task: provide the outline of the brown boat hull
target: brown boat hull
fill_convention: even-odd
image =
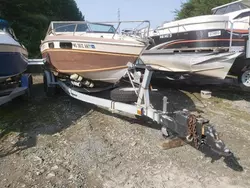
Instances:
[[[50,49],[43,52],[42,55],[53,68],[58,72],[68,74],[78,74],[84,77],[92,80],[96,80],[108,82],[117,82],[123,75],[128,66],[126,66],[128,62],[135,63],[139,55],[120,54],[112,53],[96,52],[92,52],[80,50],[54,50]],[[108,74],[111,77],[107,77]]]

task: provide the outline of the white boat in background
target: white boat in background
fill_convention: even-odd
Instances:
[[[221,6],[212,9],[213,15],[204,15],[200,16],[192,17],[185,19],[168,22],[163,23],[161,26],[150,32],[150,36],[154,39],[155,44],[151,45],[146,49],[156,50],[160,50],[169,49],[178,51],[180,49],[186,50],[199,49],[204,49],[225,48],[229,48],[230,42],[230,34],[232,28],[233,36],[233,46],[244,46],[244,41],[240,35],[248,33],[250,12],[250,1],[241,0]]]
[[[245,43],[247,38],[250,18],[250,1],[241,0],[213,8],[212,11],[213,15],[203,15],[180,20],[162,23],[162,26],[150,31],[149,34],[153,41],[143,53],[141,57],[142,61],[146,64],[154,67],[158,70],[169,72],[184,73],[195,74],[223,79],[224,79],[231,70],[236,59],[241,56],[244,52]],[[238,69],[240,70],[244,66],[241,62]]]
[[[87,80],[92,82],[99,81],[113,84],[119,81],[125,74],[127,70],[127,62],[135,63],[142,52],[148,45],[148,41],[147,37],[140,37],[133,35],[120,34],[117,32],[119,27],[122,22],[118,23],[118,27],[116,28],[110,23],[94,23],[81,21],[79,22],[71,21],[73,22],[59,22],[55,21],[50,24],[47,34],[40,47],[43,58],[46,58],[49,68],[58,74],[71,77],[70,79],[77,81],[79,85]],[[145,21],[140,21],[139,23],[147,23],[149,28],[149,22]]]
[[[229,71],[236,59],[242,55],[242,52],[232,52],[216,53],[212,52],[210,53],[204,52],[206,53],[176,53],[168,55],[156,55],[153,60],[148,56],[142,56],[142,60],[145,64],[149,65],[154,69],[160,71],[175,73],[184,74],[193,74],[223,79],[227,76]]]

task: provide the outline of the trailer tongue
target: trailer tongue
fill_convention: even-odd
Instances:
[[[186,110],[182,110],[184,111],[178,111],[171,114],[166,115],[162,115],[161,119],[161,123],[163,127],[162,130],[165,130],[163,135],[167,136],[169,135],[166,135],[166,130],[169,130],[174,132],[177,133],[180,138],[184,138],[187,142],[193,145],[196,149],[200,149],[203,145],[207,145],[210,149],[219,155],[224,157],[233,156],[233,154],[226,146],[223,141],[219,138],[218,134],[215,129],[209,122],[209,121],[201,117],[197,117]]]

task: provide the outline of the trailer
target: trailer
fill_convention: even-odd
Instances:
[[[129,87],[120,87],[118,86],[110,91],[110,99],[103,98],[94,96],[90,93],[83,90],[81,91],[68,81],[57,76],[49,69],[45,68],[43,77],[45,93],[49,96],[56,95],[58,89],[60,88],[67,94],[75,99],[105,108],[114,113],[124,112],[142,118],[148,118],[162,126],[161,132],[166,137],[170,137],[173,133],[179,135],[177,136],[189,143],[197,149],[201,149],[204,146],[208,146],[213,151],[221,156],[228,157],[232,157],[233,153],[228,149],[224,143],[219,137],[214,127],[210,124],[208,120],[202,117],[198,117],[190,113],[188,110],[184,109],[180,111],[168,111],[168,105],[169,101],[165,96],[163,99],[163,105],[162,110],[157,110],[153,108],[150,102],[150,97],[149,92],[151,92],[150,81],[152,76],[153,70],[150,66],[145,66],[143,73],[137,71],[133,64],[129,64],[126,76],[130,82],[131,86]]]
[[[32,75],[30,74],[21,74],[23,75],[13,78],[9,79],[11,80],[6,80],[6,81],[0,84],[0,106],[9,102],[18,97],[22,97],[23,99],[27,99],[30,97],[31,93],[32,79]]]
[[[45,60],[43,59],[29,59],[28,62],[28,69],[22,74],[8,79],[0,84],[0,106],[9,102],[16,98],[21,97],[21,98],[26,100],[30,98],[31,96],[31,89],[33,82],[32,73],[41,71],[43,68]]]

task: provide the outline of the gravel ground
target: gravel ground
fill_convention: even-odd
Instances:
[[[132,116],[122,116],[113,114],[103,109],[73,99],[63,94],[54,98],[47,98],[44,94],[40,76],[34,76],[34,97],[28,103],[20,100],[16,100],[0,108],[0,187],[59,187],[116,188],[122,187],[129,188],[167,188],[178,187],[233,188],[250,187],[250,147],[249,143],[250,139],[250,99],[249,95],[231,87],[218,87],[206,86],[205,88],[211,90],[213,97],[209,99],[200,99],[199,91],[205,87],[188,87],[178,90],[177,86],[173,87],[162,82],[158,85],[160,93],[152,96],[152,103],[157,108],[161,109],[161,102],[160,95],[167,95],[175,109],[187,109],[201,113],[215,124],[218,131],[223,133],[223,140],[234,153],[244,170],[239,172],[237,167],[230,165],[222,158],[212,158],[195,149],[189,145],[165,150],[161,146],[164,141],[157,125],[144,121],[135,120]]]

